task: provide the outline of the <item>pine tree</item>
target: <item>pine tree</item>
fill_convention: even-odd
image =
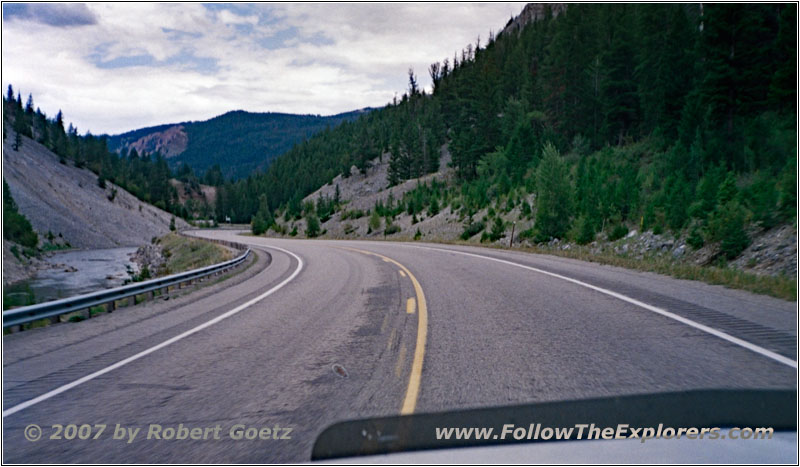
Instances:
[[[307,226],[306,227],[306,236],[309,238],[313,238],[318,236],[320,232],[320,224],[319,220],[315,214],[311,214],[306,217]]]
[[[546,143],[543,149],[543,158],[536,172],[537,200],[536,222],[535,227],[538,234],[537,241],[545,241],[551,238],[563,238],[570,226],[571,203],[571,187],[566,166],[556,148],[550,143]]]
[[[381,218],[379,213],[377,209],[373,209],[369,221],[369,227],[371,231],[377,231],[381,226]]]

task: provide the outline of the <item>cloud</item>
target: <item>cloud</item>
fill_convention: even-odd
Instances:
[[[430,86],[426,70],[429,64],[451,56],[481,35],[484,43],[490,29],[497,32],[513,14],[518,14],[523,4],[293,4],[91,3],[84,6],[97,22],[82,28],[51,28],[45,33],[9,13],[5,4],[2,37],[2,84],[33,93],[36,105],[51,116],[62,108],[67,120],[92,133],[118,133],[144,126],[210,118],[233,109],[327,115],[369,106],[380,107],[405,90],[409,66],[415,68],[421,86]]]
[[[217,16],[220,21],[225,24],[258,24],[258,16],[254,15],[241,16],[227,9],[219,10]]]
[[[63,27],[86,26],[96,24],[97,20],[93,13],[89,10],[85,4],[57,4],[43,3],[37,4],[3,3],[3,16],[4,20],[26,20],[57,27]]]

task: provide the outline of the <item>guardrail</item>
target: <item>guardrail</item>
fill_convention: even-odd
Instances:
[[[57,323],[61,315],[82,310],[88,310],[87,315],[91,319],[91,308],[102,305],[106,305],[106,312],[112,312],[116,307],[116,301],[128,299],[133,303],[137,295],[148,293],[152,299],[156,290],[165,289],[169,293],[169,287],[190,284],[199,279],[215,274],[220,274],[243,263],[252,251],[248,247],[243,254],[231,260],[213,265],[164,277],[71,297],[33,305],[4,310],[2,316],[4,329],[48,318]],[[231,242],[217,241],[237,249],[245,246],[240,244]]]

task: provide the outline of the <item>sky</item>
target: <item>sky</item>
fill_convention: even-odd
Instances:
[[[146,126],[207,119],[231,110],[329,115],[366,107],[381,107],[406,90],[409,68],[413,68],[421,85],[429,88],[428,65],[450,57],[480,37],[484,45],[491,30],[495,33],[522,10],[524,3],[492,3],[312,4],[122,3],[4,3],[2,10],[2,84],[4,93],[9,84],[23,93],[23,103],[31,92],[35,105],[52,118],[61,108],[67,122],[73,123],[81,133],[115,134]]]

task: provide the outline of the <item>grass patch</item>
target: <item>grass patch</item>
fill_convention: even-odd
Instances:
[[[73,249],[69,243],[65,244],[58,244],[52,243],[46,242],[48,243],[44,243],[40,249],[42,252],[46,252],[66,250]]]
[[[169,234],[159,240],[163,248],[164,254],[167,258],[165,274],[172,274],[215,264],[232,259],[233,256],[231,251],[220,245],[200,239],[184,237],[176,234]]]
[[[24,324],[24,329],[28,330],[33,329],[45,327],[50,325],[50,321],[49,318],[45,318],[28,323]]]
[[[669,276],[680,279],[693,280],[715,285],[722,285],[730,288],[743,290],[791,301],[797,301],[797,284],[793,278],[782,276],[776,276],[758,275],[727,267],[702,266],[674,261],[665,257],[647,256],[641,259],[606,253],[594,254],[585,247],[574,247],[568,250],[563,250],[523,246],[512,249],[531,253],[546,254],[647,272],[652,272]],[[491,248],[509,250],[500,245],[490,245]],[[457,244],[475,246],[465,241]]]
[[[31,305],[36,303],[35,296],[28,284],[24,283],[16,284],[3,287],[3,310],[6,310],[10,308]]]
[[[354,209],[354,210],[347,211],[347,210],[342,211],[341,218],[341,220],[356,219],[358,219],[365,216],[366,215],[363,210],[358,209]]]
[[[497,244],[481,245],[471,242],[457,240],[453,241],[432,239],[426,241],[430,243],[488,248],[511,251],[520,251],[536,254],[543,254],[620,267],[628,269],[656,273],[680,279],[694,280],[714,285],[720,285],[734,289],[738,289],[791,301],[797,301],[797,284],[793,277],[760,275],[725,267],[705,266],[676,262],[665,257],[647,257],[640,259],[606,253],[592,254],[587,247],[574,246],[569,250],[560,250],[529,246],[516,245],[511,249],[507,246]],[[395,240],[375,238],[369,241],[411,241],[399,239]]]

